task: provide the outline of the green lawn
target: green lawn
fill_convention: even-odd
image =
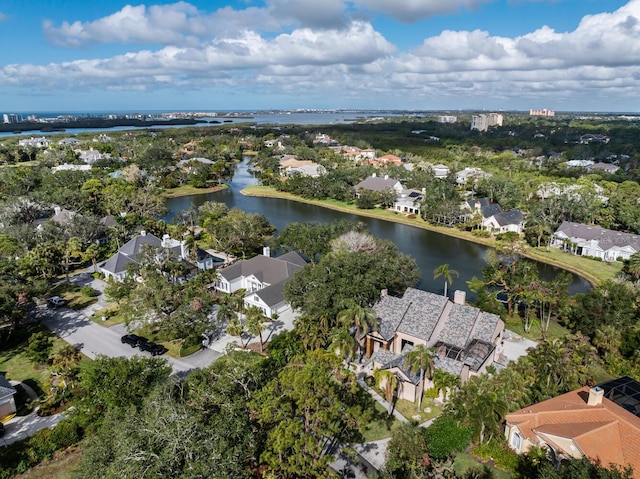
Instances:
[[[542,341],[542,335],[539,323],[536,322],[526,333],[524,330],[523,323],[521,318],[516,318],[514,319],[507,319],[505,325],[506,328],[523,337],[535,341]],[[560,338],[564,338],[570,331],[555,321],[552,321],[549,325],[549,329],[546,337],[549,339]]]
[[[406,418],[410,420],[415,420],[419,423],[421,423],[437,416],[442,413],[442,409],[438,406],[433,405],[432,399],[424,398],[422,404],[422,411],[418,410],[417,403],[414,403],[407,400],[399,399],[396,401],[395,408],[400,413]],[[424,412],[428,407],[431,412]]]
[[[479,469],[482,467],[482,463],[480,462],[472,456],[465,453],[460,453],[455,456],[454,467],[456,474],[461,475],[473,469]],[[512,476],[508,473],[502,470],[498,469],[494,467],[490,467],[496,479],[511,479]]]
[[[375,402],[375,417],[365,426],[361,430],[363,437],[363,442],[370,442],[390,437],[395,430],[401,425],[400,421],[396,420],[394,416],[388,416],[386,410],[377,402]]]
[[[211,187],[203,188],[197,188],[190,185],[183,185],[179,187],[171,189],[166,189],[162,194],[163,197],[168,198],[173,198],[201,194],[205,194],[214,192],[222,190],[229,186],[223,184],[221,185],[216,185]]]
[[[93,321],[105,327],[110,327],[117,324],[121,324],[125,322],[125,318],[124,315],[120,314],[118,304],[112,304],[97,311],[89,318]],[[102,317],[106,318],[106,321],[103,321]]]
[[[32,360],[28,358],[25,350],[28,344],[28,339],[32,333],[43,332],[50,334],[54,338],[52,351],[53,353],[68,344],[63,340],[56,337],[44,326],[37,324],[32,324],[25,327],[22,333],[23,339],[16,344],[0,352],[0,371],[6,373],[7,380],[15,380],[26,383],[34,389],[41,396],[49,379],[49,373],[46,365],[35,364]]]
[[[558,266],[581,275],[591,282],[595,283],[611,279],[622,270],[622,263],[618,261],[612,262],[606,262],[598,261],[580,256],[574,255],[556,248],[549,248],[549,251],[545,248],[530,248],[527,252],[529,256],[540,261]]]

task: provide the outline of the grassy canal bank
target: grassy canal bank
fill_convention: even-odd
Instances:
[[[368,210],[359,209],[354,205],[330,199],[324,200],[314,200],[302,198],[292,194],[278,191],[274,187],[262,186],[251,186],[241,190],[242,194],[249,196],[279,198],[318,206],[346,213],[355,214],[387,221],[392,221],[458,238],[490,247],[495,248],[500,244],[493,238],[483,238],[458,229],[432,225],[419,218],[411,218],[393,211],[376,209]],[[569,254],[555,248],[534,248],[527,245],[521,253],[531,259],[555,266],[581,276],[593,285],[612,278],[621,270],[622,266],[621,262],[607,263]]]
[[[206,194],[215,192],[223,190],[229,187],[225,184],[220,184],[212,187],[204,188],[197,188],[190,185],[183,185],[179,187],[171,189],[167,189],[162,192],[162,197],[167,198],[173,198],[194,195]]]

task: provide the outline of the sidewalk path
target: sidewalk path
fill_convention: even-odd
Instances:
[[[362,375],[360,375],[357,380],[358,384],[366,391],[380,404],[388,411],[389,403],[384,399],[375,391],[367,385],[363,379]],[[408,419],[394,409],[393,409],[392,413],[396,419],[404,423],[409,423]]]
[[[65,412],[45,417],[39,417],[35,411],[26,416],[17,416],[13,418],[5,424],[5,433],[3,438],[0,438],[0,446],[6,446],[15,442],[28,438],[40,430],[47,428],[54,428],[65,416]]]

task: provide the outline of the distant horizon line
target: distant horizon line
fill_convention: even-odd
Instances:
[[[4,110],[0,114],[37,115],[35,114],[79,115],[96,114],[94,115],[120,114],[199,113],[252,113],[256,114],[267,113],[276,114],[281,112],[294,113],[386,113],[410,113],[414,114],[425,113],[447,113],[451,114],[460,113],[519,113],[526,114],[533,110],[542,110],[538,108],[530,108],[529,110],[511,109],[405,109],[386,108],[378,109],[354,108],[267,108],[265,109],[140,109],[82,110]],[[582,110],[556,110],[548,108],[543,108],[561,115],[574,114],[589,114],[601,116],[612,115],[630,115],[639,116],[640,112],[626,111]]]

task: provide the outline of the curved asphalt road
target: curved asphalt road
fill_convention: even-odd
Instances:
[[[55,334],[70,344],[74,345],[87,356],[92,359],[99,355],[114,357],[150,356],[150,354],[121,343],[120,339],[122,334],[126,334],[121,327],[106,328],[90,320],[81,312],[66,308],[49,309],[45,307],[38,307],[37,318]],[[182,377],[192,370],[207,366],[221,355],[209,350],[204,350],[185,359],[176,359],[165,355],[161,356],[169,361],[173,368],[174,373]]]

